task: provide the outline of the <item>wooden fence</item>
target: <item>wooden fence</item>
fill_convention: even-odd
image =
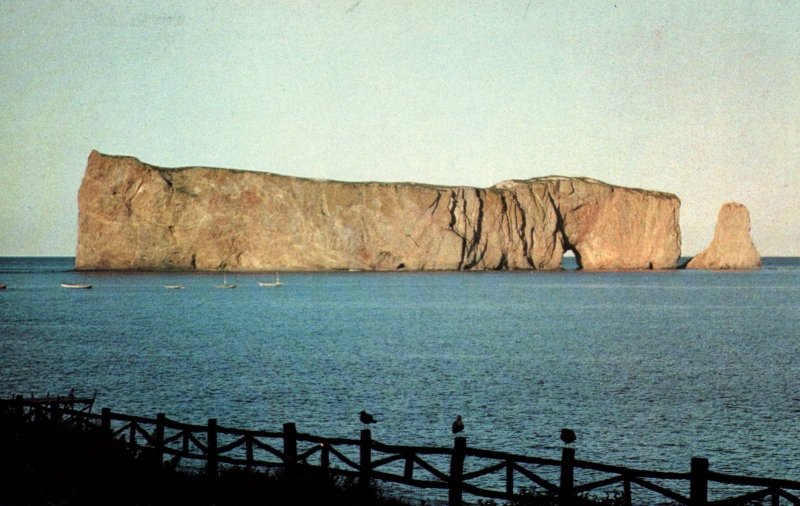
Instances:
[[[215,418],[209,419],[206,425],[185,424],[169,419],[162,412],[151,418],[121,414],[104,407],[100,414],[91,413],[90,399],[28,399],[18,396],[10,400],[0,400],[0,413],[25,421],[67,425],[87,430],[99,430],[124,443],[134,451],[145,450],[153,454],[157,462],[175,465],[182,460],[196,461],[211,480],[216,479],[223,465],[254,469],[279,467],[290,473],[302,465],[326,469],[332,474],[355,477],[361,483],[377,480],[421,488],[447,490],[449,506],[462,506],[464,495],[501,500],[521,499],[525,491],[534,490],[551,496],[563,505],[582,504],[587,493],[612,492],[620,494],[624,504],[634,505],[634,493],[647,495],[649,503],[654,496],[688,506],[761,504],[768,500],[770,505],[791,504],[800,505],[800,481],[752,477],[719,473],[710,470],[707,458],[693,458],[688,472],[664,472],[635,469],[575,459],[575,449],[564,447],[560,459],[549,459],[467,447],[465,437],[455,437],[453,447],[435,447],[388,445],[372,439],[370,429],[361,430],[359,439],[331,438],[299,433],[294,423],[285,423],[281,432],[246,430],[220,426]],[[709,485],[724,485],[726,490],[744,487],[730,497],[709,499]],[[575,474],[591,477],[579,484]]]

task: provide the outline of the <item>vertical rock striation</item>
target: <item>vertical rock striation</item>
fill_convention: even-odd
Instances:
[[[673,269],[680,255],[679,200],[672,194],[617,187],[586,178],[550,177],[500,183],[488,189],[400,183],[349,183],[298,178],[266,173],[206,168],[165,169],[147,165],[132,157],[109,156],[92,151],[79,192],[79,234],[76,261],[77,269],[206,270],[324,270],[347,269],[384,270],[559,269],[564,252],[571,249],[584,269]]]
[[[709,247],[688,262],[686,269],[757,269],[761,267],[761,258],[750,236],[751,225],[749,212],[744,205],[737,203],[725,203],[720,210],[713,239]]]

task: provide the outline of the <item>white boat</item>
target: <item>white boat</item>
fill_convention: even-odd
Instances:
[[[221,288],[225,289],[236,288],[236,284],[228,284],[227,281],[226,277],[224,274],[223,282],[224,283],[220,285],[216,285],[216,288]]]
[[[258,282],[259,286],[266,287],[278,287],[282,286],[282,282],[280,280],[278,273],[276,273],[275,281],[273,282]]]
[[[165,288],[168,289],[183,289],[186,288],[182,285],[165,285]]]
[[[61,287],[65,288],[74,289],[91,289],[93,285],[87,284],[77,284],[65,283],[61,283]]]

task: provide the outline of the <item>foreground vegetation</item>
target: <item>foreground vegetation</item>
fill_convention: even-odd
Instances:
[[[178,470],[160,462],[145,447],[133,451],[124,443],[96,431],[79,430],[45,422],[22,422],[12,417],[0,417],[0,475],[5,483],[0,489],[0,505],[217,505],[254,505],[399,506],[426,505],[425,501],[403,499],[391,496],[374,483],[367,487],[361,486],[356,479],[334,476],[318,468],[301,466],[289,475],[281,469],[270,472],[258,472],[241,469],[222,469],[218,478],[210,481],[204,473]],[[557,498],[529,490],[518,500],[512,502],[478,501],[478,505],[491,506],[558,505]],[[599,499],[578,499],[574,503],[613,506],[623,503],[618,496]]]
[[[0,489],[0,505],[274,505],[278,506],[298,504],[407,506],[411,503],[384,496],[377,487],[358,487],[356,481],[333,476],[311,469],[302,469],[290,476],[282,472],[258,473],[234,469],[223,471],[215,481],[209,481],[203,473],[177,471],[161,465],[144,449],[132,453],[122,442],[113,440],[95,431],[87,432],[39,423],[19,423],[6,419],[0,423],[0,475],[5,483]]]

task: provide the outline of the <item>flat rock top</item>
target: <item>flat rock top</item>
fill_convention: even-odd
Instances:
[[[92,151],[79,194],[79,236],[76,267],[80,269],[327,270],[349,269],[377,270],[559,269],[564,251],[573,250],[580,266],[587,269],[673,269],[680,255],[679,199],[668,193],[614,186],[588,178],[551,176],[501,182],[489,188],[439,186],[413,183],[346,182],[301,178],[262,172],[202,167],[160,168],[126,156],[109,156]]]

